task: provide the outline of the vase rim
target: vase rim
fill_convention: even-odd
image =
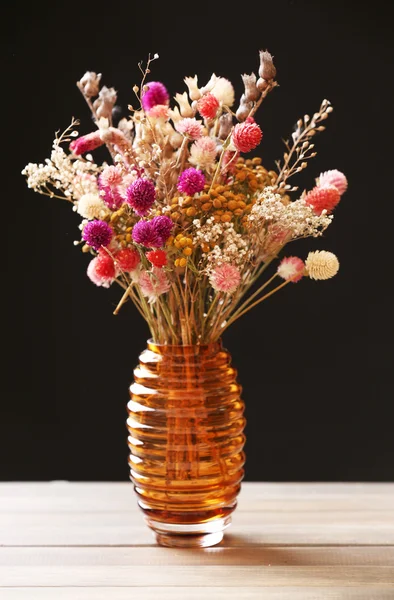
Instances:
[[[219,348],[222,347],[222,339],[220,338],[214,341],[202,344],[197,343],[195,344],[166,344],[156,343],[152,338],[148,338],[147,343],[148,347],[156,347],[160,349],[181,349],[179,348],[186,349],[193,349],[198,348],[205,349],[215,347],[215,346]]]

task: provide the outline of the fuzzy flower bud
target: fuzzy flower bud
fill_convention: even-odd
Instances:
[[[232,136],[232,142],[238,151],[246,153],[252,150],[257,147],[260,143],[263,135],[261,130],[259,126],[254,122],[248,122],[237,124],[234,128]]]
[[[77,211],[83,218],[91,220],[97,218],[103,217],[108,211],[103,201],[98,194],[89,193],[82,195],[77,204]]]
[[[197,103],[197,107],[198,111],[201,115],[203,117],[209,120],[214,119],[216,115],[219,108],[219,101],[212,93],[208,93],[201,97],[201,98]]]
[[[304,263],[300,258],[291,256],[283,258],[277,270],[277,274],[286,281],[290,280],[294,283],[300,281],[304,274],[305,267]]]
[[[332,170],[321,173],[318,180],[318,185],[323,187],[328,185],[332,185],[337,188],[340,195],[346,192],[348,185],[347,179],[345,175],[341,172],[337,170]]]
[[[275,79],[276,73],[276,69],[273,63],[273,59],[271,55],[268,51],[260,51],[260,62],[259,73],[260,77],[268,81]]]
[[[316,186],[305,196],[305,202],[313,208],[315,214],[320,215],[324,209],[328,213],[332,212],[339,202],[341,197],[337,187],[328,184],[323,186]]]
[[[230,81],[225,78],[221,77],[217,77],[214,86],[211,91],[214,96],[216,97],[220,104],[230,107],[234,104],[235,95],[233,86]]]
[[[142,106],[145,112],[149,112],[153,107],[159,104],[162,105],[169,105],[169,95],[167,90],[164,85],[160,82],[149,82],[144,85],[144,89],[141,98]]]
[[[259,98],[260,94],[256,86],[256,75],[253,73],[249,75],[247,74],[243,74],[242,77],[245,89],[244,95],[245,101],[249,102],[251,101],[255,101]]]
[[[185,194],[189,196],[194,196],[194,194],[201,192],[204,188],[205,182],[205,178],[202,172],[194,168],[189,168],[182,172],[179,177],[177,186],[178,190]]]
[[[92,259],[88,265],[87,274],[89,278],[95,285],[104,287],[108,289],[115,277],[115,267],[114,263],[112,259],[109,255],[101,255]]]
[[[242,94],[240,105],[236,112],[236,116],[237,120],[241,122],[245,121],[248,117],[253,107],[253,102],[251,101],[247,101],[244,94]]]
[[[161,250],[152,250],[148,252],[147,251],[146,256],[153,266],[160,268],[166,266],[167,262],[167,255],[165,251]]]
[[[320,251],[310,252],[305,262],[307,273],[311,279],[320,280],[325,280],[331,278],[336,275],[339,269],[339,262],[335,254],[324,250]]]
[[[215,160],[217,152],[217,146],[215,140],[207,136],[203,136],[191,145],[190,150],[190,155],[189,162],[200,167],[207,167],[213,164]]]
[[[86,224],[83,230],[82,237],[88,245],[92,247],[97,251],[103,246],[105,247],[109,245],[111,241],[113,233],[112,228],[104,221],[98,220],[94,220],[96,221],[91,221]]]
[[[138,282],[140,286],[143,296],[148,298],[148,302],[152,304],[156,301],[159,296],[169,291],[170,287],[170,282],[164,270],[153,266],[152,271],[153,272],[143,271],[140,275]]]
[[[123,248],[115,253],[114,257],[116,265],[123,271],[129,273],[134,271],[138,266],[140,262],[140,254],[136,249],[132,248]]]
[[[87,71],[84,75],[79,82],[79,87],[83,93],[87,98],[91,98],[97,96],[99,92],[99,87],[100,81],[102,76],[101,73],[97,74],[94,72]]]
[[[96,112],[98,119],[103,118],[110,119],[115,104],[117,99],[117,91],[113,88],[108,88],[104,85],[100,90],[98,98],[94,101],[93,106]]]
[[[143,178],[139,178],[127,188],[126,199],[127,203],[132,207],[139,216],[145,216],[153,205],[156,197],[155,186],[150,180]]]
[[[231,114],[226,112],[220,117],[219,122],[219,131],[218,135],[219,139],[223,140],[227,138],[231,130],[232,126],[232,116]]]
[[[209,279],[211,285],[216,291],[231,294],[235,292],[239,285],[241,281],[241,277],[239,269],[234,265],[226,263],[216,267],[212,270],[210,274]]]
[[[175,123],[175,127],[178,132],[188,137],[193,140],[200,138],[203,134],[203,127],[200,121],[199,121],[194,118],[185,118]]]

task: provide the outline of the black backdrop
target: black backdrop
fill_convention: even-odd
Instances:
[[[392,122],[392,95],[387,84],[392,76],[391,18],[384,3],[329,3],[277,0],[237,3],[237,7],[211,2],[130,2],[87,7],[85,3],[37,2],[26,7],[14,3],[10,13],[2,93],[10,103],[2,118],[2,139],[5,156],[2,171],[2,215],[8,229],[9,269],[4,280],[9,306],[3,313],[10,388],[1,396],[0,451],[0,479],[124,480],[128,477],[125,420],[127,389],[139,351],[144,347],[148,331],[136,311],[127,306],[118,317],[111,316],[119,292],[94,288],[85,275],[87,260],[71,243],[78,236],[77,219],[67,204],[36,195],[27,189],[19,172],[28,161],[42,161],[49,153],[54,130],[67,127],[72,115],[82,120],[81,133],[91,130],[90,116],[74,83],[87,70],[102,71],[104,84],[117,87],[124,110],[132,99],[132,86],[140,80],[136,62],[157,51],[161,59],[153,64],[152,78],[164,81],[172,94],[184,90],[183,77],[197,73],[203,83],[213,71],[233,80],[241,94],[240,73],[258,69],[258,49],[267,47],[275,56],[280,87],[269,96],[257,118],[265,134],[261,150],[265,166],[272,167],[283,150],[280,139],[288,135],[298,117],[314,111],[327,96],[335,107],[326,132],[317,139],[318,155],[301,184],[310,185],[322,169],[338,168],[346,173],[351,184],[324,239],[300,242],[297,252],[304,257],[308,249],[328,249],[338,254],[342,265],[338,277],[328,282],[305,281],[286,290],[238,322],[224,337],[238,370],[247,406],[247,480],[392,480],[394,473],[393,401],[390,284],[394,273],[388,244],[392,228],[392,142],[387,131]]]

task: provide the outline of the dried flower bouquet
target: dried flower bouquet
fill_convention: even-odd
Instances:
[[[316,113],[299,120],[276,171],[264,168],[259,157],[244,159],[242,155],[256,149],[264,136],[254,117],[262,102],[276,86],[276,70],[269,52],[261,51],[258,75],[242,75],[245,90],[234,113],[234,90],[230,81],[214,74],[204,86],[199,85],[197,76],[184,78],[187,90],[175,95],[175,106],[171,106],[169,93],[162,83],[148,80],[152,62],[159,56],[149,57],[145,68],[140,64],[142,82],[134,88],[138,107],[129,106],[131,116],[114,124],[113,116],[117,95],[113,88],[100,87],[101,75],[88,71],[77,84],[92,112],[96,130],[78,138],[76,121],[54,141],[51,156],[44,164],[28,164],[23,172],[29,187],[42,194],[68,201],[81,217],[81,239],[75,242],[91,258],[86,272],[94,285],[106,287],[117,283],[123,290],[115,314],[130,299],[148,323],[153,340],[160,344],[204,344],[217,340],[234,321],[285,286],[299,281],[306,276],[316,280],[329,279],[337,273],[339,264],[335,255],[326,251],[310,252],[305,261],[295,256],[282,257],[272,277],[262,279],[265,271],[289,242],[300,238],[321,236],[333,219],[332,213],[347,187],[346,177],[336,169],[322,173],[311,190],[291,198],[298,189],[288,183],[290,178],[306,168],[310,159],[316,155],[313,142],[314,135],[324,130],[323,123],[333,109],[325,99]],[[105,144],[113,163],[95,164],[91,152]]]

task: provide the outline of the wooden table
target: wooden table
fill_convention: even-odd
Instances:
[[[381,599],[394,600],[394,484],[274,484],[252,483],[244,484],[238,508],[224,541],[219,547],[203,550],[172,549],[157,547],[137,508],[131,483],[81,483],[54,482],[50,483],[0,483],[0,600],[222,600],[279,599],[286,600]]]

